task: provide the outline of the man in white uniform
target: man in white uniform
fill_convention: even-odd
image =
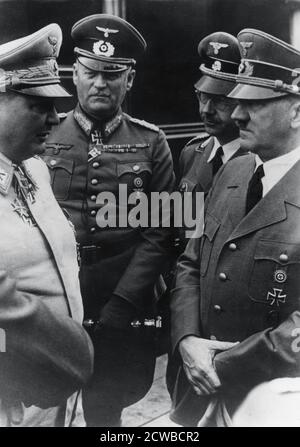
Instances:
[[[60,85],[56,60],[61,45],[62,35],[59,25],[52,24],[31,35],[0,46],[1,89],[0,98],[0,310],[1,345],[0,360],[0,426],[65,426],[84,425],[81,403],[80,389],[92,373],[93,351],[91,342],[81,325],[83,313],[78,278],[78,266],[74,231],[55,199],[51,189],[47,167],[38,155],[44,152],[45,142],[53,124],[58,124],[58,118],[54,105],[54,98],[69,95]]]

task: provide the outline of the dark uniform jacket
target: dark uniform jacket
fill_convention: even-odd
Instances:
[[[153,288],[163,267],[170,240],[170,228],[134,228],[127,224],[121,227],[117,224],[115,228],[99,228],[96,221],[98,209],[103,205],[97,203],[97,195],[102,192],[111,192],[118,197],[119,185],[127,186],[128,195],[134,191],[146,193],[148,197],[151,192],[172,191],[174,187],[174,177],[171,153],[163,132],[153,125],[131,117],[120,110],[113,120],[98,128],[77,106],[50,135],[45,160],[50,168],[54,193],[59,202],[69,213],[77,231],[77,239],[81,246],[97,246],[101,252],[102,262],[97,280],[101,287],[99,291],[99,301],[86,310],[90,316],[98,317],[102,305],[114,294],[124,298],[142,311],[153,305]],[[116,218],[122,212],[116,199]],[[133,206],[128,205],[127,215]]]
[[[287,173],[245,217],[247,186],[255,168],[255,157],[250,154],[230,162],[220,171],[207,199],[204,232],[202,239],[192,239],[179,262],[178,274],[172,302],[173,343],[175,348],[184,336],[191,334],[208,339],[241,343],[227,351],[217,353],[214,360],[216,370],[222,384],[222,389],[229,411],[234,409],[244,395],[254,386],[261,382],[284,376],[298,376],[300,371],[300,356],[294,347],[300,320],[300,191],[299,186],[300,162],[296,163]],[[196,423],[207,403],[207,397],[197,397],[189,386],[183,374],[178,373],[173,417],[186,425],[192,425]]]
[[[212,185],[213,177],[212,163],[207,163],[214,146],[214,138],[205,136],[197,136],[186,144],[181,153],[179,161],[179,175],[178,188],[180,192],[191,192],[193,196],[193,216],[195,216],[195,208],[196,192],[203,192],[207,194]],[[181,244],[182,252],[188,241],[185,231],[191,232],[191,229],[184,226],[179,233]],[[233,154],[232,159],[245,154],[246,153],[240,148]]]

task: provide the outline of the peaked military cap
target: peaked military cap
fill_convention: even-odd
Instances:
[[[11,90],[24,94],[47,97],[63,97],[72,96],[60,85],[60,81],[56,59],[59,53],[62,41],[62,33],[58,24],[51,24],[28,36],[0,45],[0,68],[2,71],[0,79],[0,91]]]
[[[131,24],[117,16],[106,14],[96,14],[84,18],[73,25],[71,35],[76,45],[74,51],[78,58],[80,63],[89,68],[96,71],[121,72],[134,65],[139,56],[146,50],[146,42],[142,36]]]
[[[216,32],[207,36],[201,40],[198,46],[198,51],[201,61],[200,69],[203,75],[195,85],[196,90],[206,93],[213,94],[226,95],[234,88],[240,62],[240,53],[237,38],[225,32]]]
[[[291,45],[273,36],[261,31],[253,29],[244,29],[238,35],[238,39],[242,58],[237,79],[238,84],[229,96],[240,99],[264,99],[282,96],[288,94],[299,94],[300,90],[300,52]]]

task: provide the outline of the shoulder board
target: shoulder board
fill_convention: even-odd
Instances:
[[[188,146],[198,143],[198,144],[202,143],[208,139],[209,137],[209,135],[207,134],[202,135],[204,134],[200,135],[198,135],[186,143],[186,146]]]
[[[159,128],[155,125],[146,121],[131,117],[129,117],[129,120],[134,123],[146,128],[147,128],[156,132],[159,132]]]
[[[62,113],[58,113],[58,114],[60,121],[64,120],[67,116],[67,113],[63,112]]]

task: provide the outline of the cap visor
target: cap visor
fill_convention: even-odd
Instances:
[[[201,92],[211,94],[224,95],[228,95],[233,89],[236,85],[236,83],[234,82],[217,79],[206,75],[201,77],[197,83],[195,84],[195,88]]]
[[[227,96],[237,99],[254,100],[267,99],[279,97],[286,95],[286,93],[282,92],[278,92],[268,88],[260,87],[251,85],[241,84],[237,84],[233,91]]]
[[[78,61],[85,67],[91,70],[99,72],[121,72],[125,71],[128,67],[128,65],[119,64],[110,60],[105,61],[93,58],[84,57],[80,56],[79,58],[78,56]]]
[[[19,93],[27,95],[45,97],[54,98],[67,97],[71,97],[73,96],[66,91],[60,84],[48,84],[50,85],[37,86],[33,87],[14,89],[10,89]]]

